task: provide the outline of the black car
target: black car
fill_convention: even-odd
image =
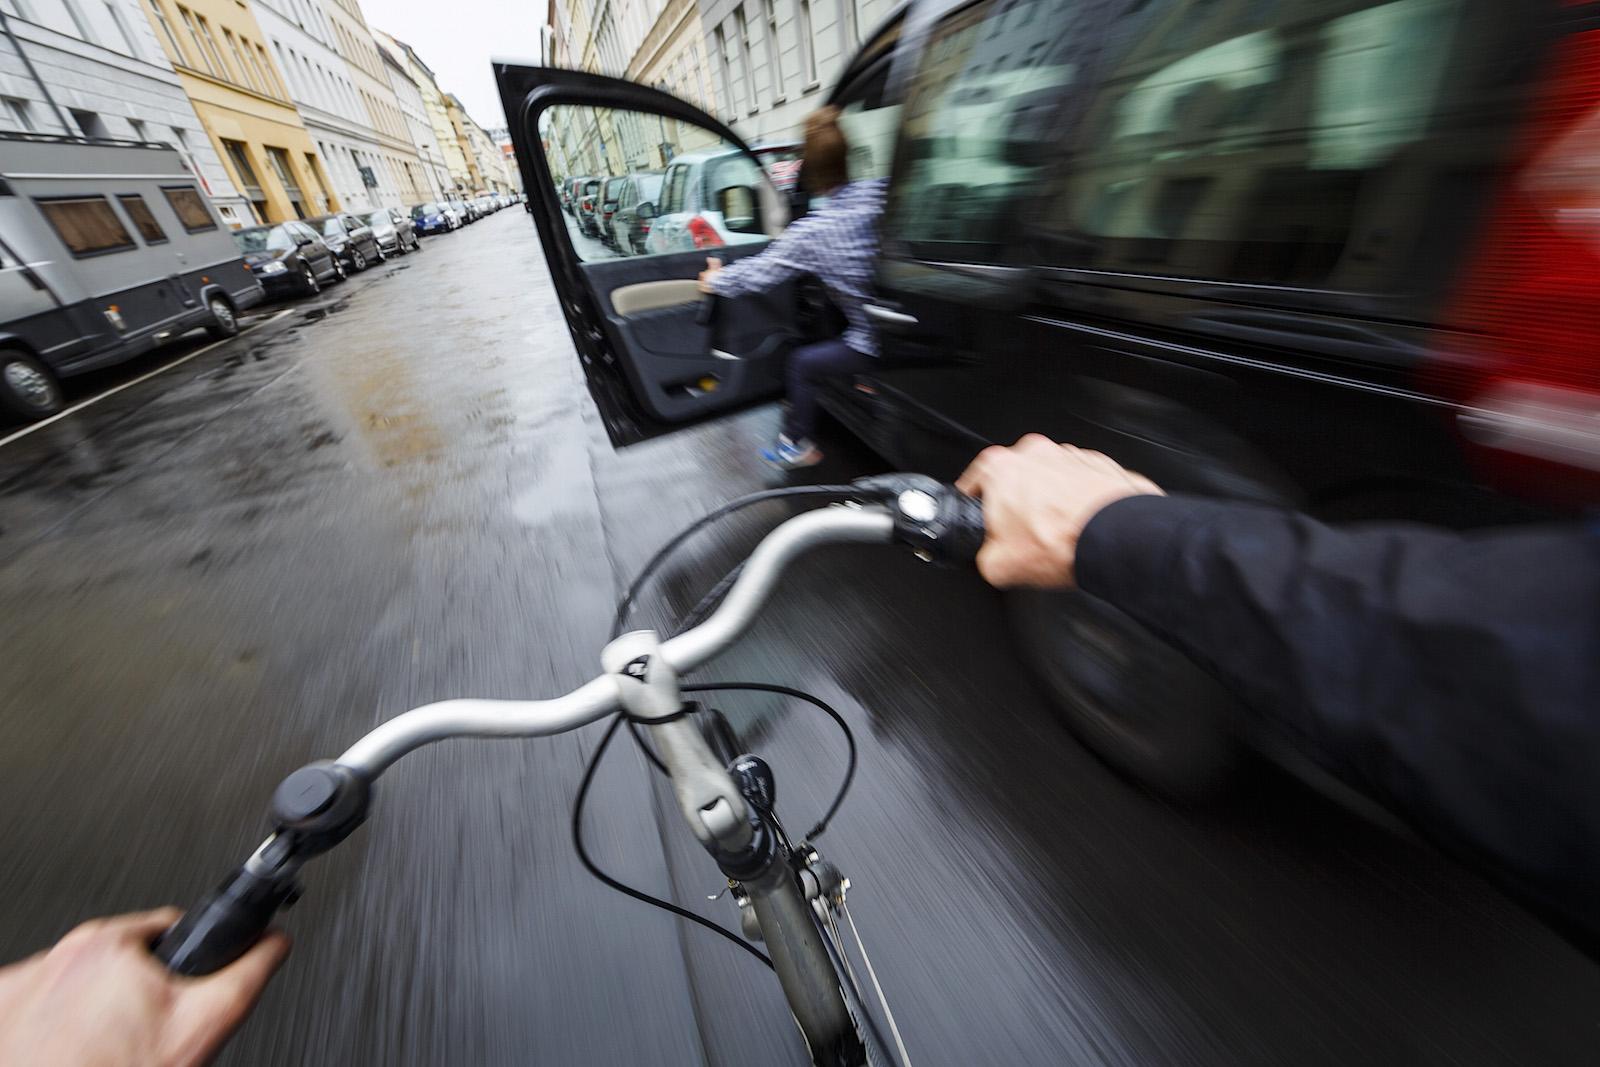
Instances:
[[[850,131],[853,177],[889,177],[871,314],[884,349],[876,371],[832,384],[824,406],[894,467],[952,479],[982,448],[1035,431],[1102,451],[1171,491],[1291,506],[1329,520],[1416,520],[1459,527],[1574,513],[1600,501],[1600,255],[1596,255],[1592,10],[1553,0],[1287,0],[1267,5],[1138,0],[1031,5],[1029,18],[1006,18],[1008,0],[949,6],[925,27],[890,21],[847,66],[829,98]],[[526,189],[590,389],[615,445],[626,445],[765,400],[779,392],[785,343],[837,329],[836,314],[802,284],[720,302],[711,329],[695,326],[705,251],[602,260],[569,239],[537,126],[554,106],[622,109],[685,123],[744,149],[727,125],[658,91],[593,75],[501,64],[496,70]],[[1176,792],[1213,783],[1235,754],[1235,695],[1135,622],[1081,592],[1007,596],[1017,646],[1076,733],[1112,765]],[[1264,735],[1256,717],[1243,740],[1266,752],[1291,751],[1295,739]],[[738,188],[718,190],[719,211],[774,198]],[[727,262],[761,250],[761,240],[717,249]]]
[[[362,271],[372,264],[387,258],[372,229],[364,220],[348,212],[338,212],[305,220],[306,224],[315,230],[350,271]]]
[[[233,238],[243,254],[244,262],[270,296],[318,294],[323,283],[340,280],[345,277],[345,267],[318,233],[301,221],[290,221],[275,225],[249,227],[233,232]]]
[[[611,247],[625,255],[641,255],[645,251],[644,242],[650,231],[651,221],[649,217],[641,217],[640,206],[645,205],[645,216],[653,216],[663,183],[663,172],[638,172],[629,176],[621,192],[608,226]]]

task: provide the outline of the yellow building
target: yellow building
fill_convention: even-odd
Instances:
[[[256,222],[276,222],[338,209],[310,140],[266,45],[266,38],[248,7],[238,0],[143,0],[145,10],[200,120],[237,187],[251,203]]]

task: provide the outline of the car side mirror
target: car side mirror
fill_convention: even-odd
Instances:
[[[733,232],[746,233],[761,233],[757,191],[753,186],[738,185],[725,187],[717,191],[714,201],[727,229]]]
[[[648,221],[656,218],[656,210],[655,205],[651,202],[641,202],[635,209],[636,217],[643,221]]]

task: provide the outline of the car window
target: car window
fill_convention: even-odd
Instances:
[[[703,169],[703,187],[701,191],[701,199],[705,209],[715,211],[718,191],[731,187],[739,186],[755,188],[765,179],[765,172],[758,162],[742,152],[733,152],[708,161]]]
[[[381,210],[372,213],[365,218],[366,223],[373,226],[387,226],[392,225],[394,221],[386,210]]]
[[[863,180],[887,177],[890,172],[902,108],[885,97],[890,64],[885,59],[863,76],[859,83],[851,85],[846,95],[840,101],[839,125],[849,146],[847,165],[850,180]],[[794,154],[794,163],[779,166],[792,166],[796,175],[800,168],[798,149]],[[769,165],[769,170],[776,176],[777,170]]]
[[[336,217],[330,217],[323,222],[321,231],[324,236],[339,236],[343,235],[345,231],[341,220]]]
[[[1257,19],[1196,18],[1189,4],[1170,1],[1156,5],[1142,33],[1122,35],[1107,60],[1103,82],[1089,103],[1082,142],[1070,174],[1044,217],[1053,259],[1065,265],[1125,272],[1316,288],[1371,290],[1405,284],[1393,271],[1432,196],[1475,167],[1465,144],[1444,153],[1425,149],[1446,111],[1466,108],[1452,85],[1494,61],[1482,20],[1466,18],[1472,0],[1399,0],[1331,5],[1313,0],[1286,0],[1263,10]]]
[[[684,192],[688,176],[688,168],[684,165],[677,165],[668,170],[665,182],[665,189],[658,207],[658,214],[676,213],[683,210]]]
[[[1035,191],[1052,135],[1049,119],[1070,94],[1094,40],[1090,28],[1097,5],[1056,3],[1049,0],[987,0],[946,19],[930,36],[906,98],[897,175],[883,225],[884,240],[899,239],[919,258],[998,262],[1014,249],[1024,201]]]

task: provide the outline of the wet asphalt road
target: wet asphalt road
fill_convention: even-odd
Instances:
[[[15,959],[93,914],[193,899],[260,840],[270,788],[295,765],[337,753],[376,722],[431,699],[553,695],[593,675],[616,593],[660,541],[716,503],[770,482],[753,457],[775,418],[770,408],[614,454],[585,391],[530,221],[514,208],[366,274],[178,367],[0,449],[0,901],[0,957]],[[1449,861],[1285,783],[1268,781],[1224,807],[1182,811],[1118,780],[1064,734],[1009,655],[998,599],[968,574],[935,571],[884,550],[836,548],[803,563],[752,638],[701,677],[774,681],[815,690],[847,714],[862,746],[860,781],[822,845],[853,880],[852,907],[918,1064],[1594,1063],[1600,970]],[[307,873],[307,898],[285,918],[297,950],[223,1062],[256,1065],[799,1063],[798,1043],[771,978],[731,946],[597,886],[578,866],[567,837],[572,793],[600,728],[547,741],[446,743],[411,756],[383,780],[370,824]],[[669,814],[639,755],[617,745],[602,770],[588,821],[594,850],[617,875],[731,924],[732,904],[705,901],[720,879]],[[825,719],[774,700],[725,700],[721,705],[775,765],[791,830],[816,818],[841,770],[842,744]],[[689,604],[781,514],[773,510],[705,536],[645,599],[643,617],[660,621]],[[80,395],[161,365],[170,352],[83,386]],[[872,461],[842,449],[829,474],[855,474]]]

